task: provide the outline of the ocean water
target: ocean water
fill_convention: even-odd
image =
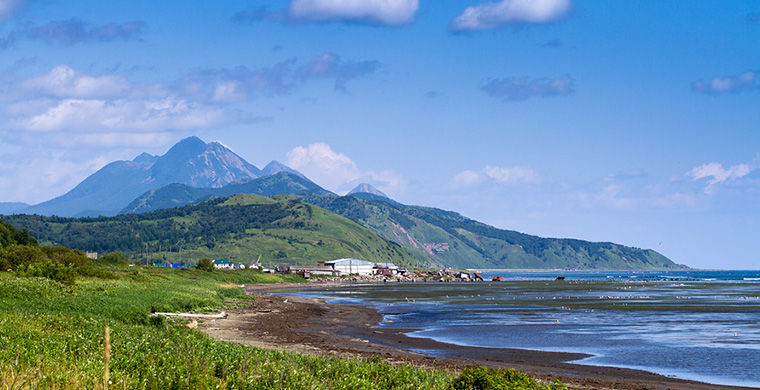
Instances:
[[[505,282],[465,283],[391,283],[379,285],[349,285],[284,293],[327,298],[330,302],[373,305],[385,316],[377,327],[415,329],[408,336],[430,338],[438,341],[467,346],[498,347],[586,353],[592,356],[574,363],[635,368],[665,375],[717,384],[760,387],[760,271],[583,272],[579,271],[527,272],[496,271],[485,273],[484,277],[503,276]],[[566,277],[564,281],[553,280],[560,275]],[[445,352],[427,351],[432,354]]]

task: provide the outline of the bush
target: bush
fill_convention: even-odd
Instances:
[[[115,265],[128,265],[129,260],[123,253],[119,252],[114,252],[107,254],[98,259],[98,261],[104,264]]]
[[[196,266],[196,268],[197,268],[204,271],[210,272],[215,270],[215,267],[211,259],[207,258],[202,258],[204,259],[199,260]]]
[[[557,382],[547,385],[543,385],[534,379],[521,372],[511,369],[490,369],[483,367],[471,367],[466,369],[456,378],[452,381],[451,388],[455,390],[566,390],[567,388],[562,384]]]

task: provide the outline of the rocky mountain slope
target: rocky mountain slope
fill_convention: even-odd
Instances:
[[[68,216],[106,216],[115,215],[136,198],[147,191],[176,183],[199,188],[220,188],[233,183],[240,183],[278,172],[291,169],[277,162],[271,162],[263,172],[218,142],[207,143],[196,137],[190,137],[179,142],[162,156],[154,156],[144,153],[129,161],[117,161],[107,165],[87,178],[66,194],[42,203],[14,211],[32,214]]]

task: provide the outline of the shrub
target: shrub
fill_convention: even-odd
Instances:
[[[198,269],[209,272],[214,271],[215,268],[213,263],[211,259],[207,258],[202,258],[204,259],[199,260],[196,266]]]
[[[490,369],[483,367],[472,367],[464,369],[461,374],[452,381],[451,388],[455,390],[566,390],[567,388],[562,384],[557,382],[547,385],[543,385],[534,379],[521,372],[511,369]]]
[[[114,252],[107,254],[98,259],[98,261],[104,264],[115,265],[128,265],[129,260],[123,253],[119,252]]]

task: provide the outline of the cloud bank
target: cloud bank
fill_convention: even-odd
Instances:
[[[527,77],[513,78],[490,79],[486,81],[481,85],[480,89],[490,96],[493,97],[511,101],[519,101],[528,99],[534,97],[546,98],[547,97],[566,96],[574,93],[574,80],[568,76],[553,78],[543,78],[531,79]]]
[[[468,7],[452,21],[451,29],[455,31],[475,31],[491,29],[507,26],[550,23],[559,20],[570,10],[572,5],[570,0],[503,0],[499,2],[492,2]]]

